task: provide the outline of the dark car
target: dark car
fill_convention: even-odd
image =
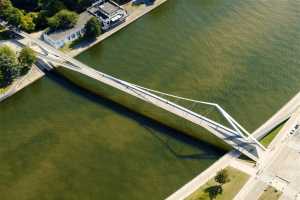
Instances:
[[[154,5],[153,4],[155,0],[135,0],[131,3],[134,5],[139,5],[144,4],[148,6],[150,5]]]

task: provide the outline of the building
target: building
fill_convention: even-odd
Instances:
[[[87,10],[88,12],[98,18],[102,25],[102,30],[104,30],[105,31],[117,26],[125,21],[127,16],[127,12],[117,4],[112,1],[108,0],[100,0],[95,3],[89,8]]]
[[[84,35],[85,31],[85,25],[94,15],[101,23],[102,27],[101,27],[104,32],[124,22],[127,16],[127,12],[123,9],[117,4],[112,1],[106,0],[99,0],[84,12],[80,14],[78,20],[76,24],[73,28],[65,30],[61,30],[52,32],[45,32],[42,37],[43,37],[44,41],[56,48],[61,48],[67,43],[71,42],[79,38]]]
[[[85,25],[93,16],[88,12],[84,11],[86,12],[81,13],[76,24],[73,28],[65,30],[63,30],[52,32],[45,32],[43,35],[43,37],[44,41],[56,48],[60,48],[64,46],[66,43],[71,42],[75,40],[84,35],[85,31]]]

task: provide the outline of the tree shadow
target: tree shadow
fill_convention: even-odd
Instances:
[[[80,38],[74,41],[70,46],[71,49],[82,48],[86,48],[92,45],[96,40],[96,38],[89,38],[83,37],[81,38]]]

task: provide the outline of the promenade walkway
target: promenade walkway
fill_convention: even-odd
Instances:
[[[269,146],[268,150],[261,159],[257,174],[257,175],[252,177],[249,181],[237,195],[236,194],[235,200],[254,200],[258,199],[263,192],[267,185],[271,185],[279,191],[283,192],[282,199],[295,199],[300,193],[300,170],[299,172],[300,164],[300,129],[296,129],[295,127],[298,127],[300,123],[300,108],[298,107],[295,112],[294,112],[281,130],[276,138],[272,142]]]
[[[254,131],[252,135],[259,140],[272,130],[277,126],[286,120],[291,117],[291,116],[296,110],[300,105],[300,92],[299,92],[279,110],[262,125],[256,130]]]
[[[268,184],[267,183],[272,183],[273,178],[270,176],[266,176],[258,178],[256,172],[258,174],[259,168],[255,167],[245,166],[240,163],[237,158],[240,154],[235,154],[234,150],[224,155],[220,160],[216,162],[210,167],[189,182],[178,190],[169,196],[166,200],[183,200],[195,191],[202,185],[204,184],[210,179],[219,171],[229,165],[238,169],[252,176],[241,191],[236,195],[235,200],[247,199],[254,200],[259,197]],[[294,116],[297,116],[297,113],[295,113],[300,103],[300,93],[298,93],[265,123],[255,131],[254,137],[258,139],[263,137],[271,130],[279,124],[287,119],[294,113]],[[285,141],[290,131],[297,123],[296,117],[288,121],[286,124],[269,146],[269,150],[268,156],[263,157],[265,163],[272,163],[272,158],[276,152],[279,153],[278,147],[279,147],[281,143]],[[296,146],[294,142],[288,146],[292,146],[295,150],[295,145],[298,149],[298,152],[300,152],[300,141]],[[276,183],[278,182],[273,181],[275,187],[279,187],[281,185]],[[265,168],[265,165],[260,165],[260,168]],[[288,191],[286,189],[286,194]],[[283,148],[281,145],[281,149]]]

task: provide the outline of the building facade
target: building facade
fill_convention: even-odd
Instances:
[[[73,28],[65,30],[61,30],[52,32],[46,31],[42,36],[44,41],[56,48],[61,48],[66,44],[72,42],[77,39],[83,36],[85,32],[85,26],[88,21],[94,16],[101,22],[101,30],[106,31],[115,27],[122,23],[126,20],[127,16],[127,12],[117,4],[112,1],[108,0],[100,0],[96,2],[84,12],[80,14],[78,20],[76,24]]]
[[[87,10],[90,14],[96,17],[101,22],[103,31],[106,31],[117,26],[125,21],[127,17],[127,12],[117,4],[115,2],[108,0],[100,0],[96,2],[89,8]]]
[[[64,46],[66,44],[72,42],[77,39],[83,36],[85,32],[85,25],[88,21],[88,20],[92,18],[92,15],[87,12],[84,12],[80,14],[78,20],[76,24],[73,28],[65,30],[56,31],[52,32],[46,31],[42,36],[44,41],[56,48],[60,48]]]

